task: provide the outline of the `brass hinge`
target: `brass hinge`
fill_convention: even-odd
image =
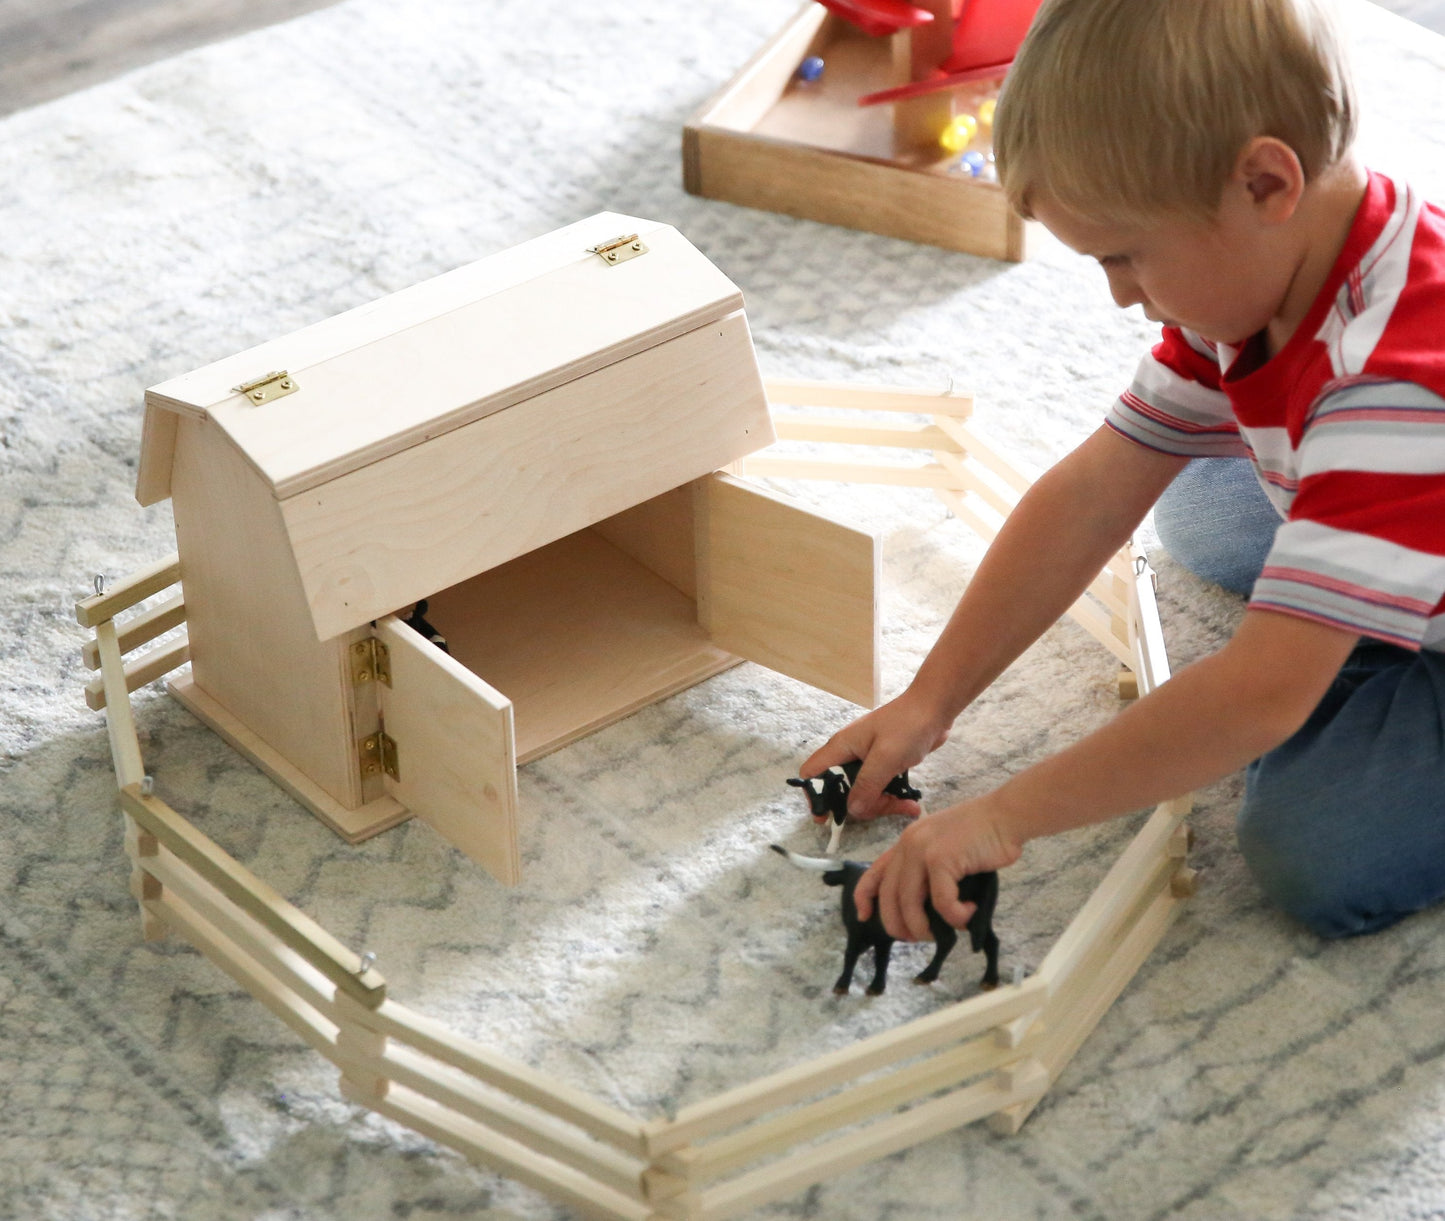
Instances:
[[[611,239],[596,246],[588,248],[589,252],[596,254],[608,264],[618,264],[647,253],[649,249],[636,233]]]
[[[350,665],[353,684],[360,685],[376,680],[390,687],[392,683],[390,667],[389,648],[384,642],[374,637],[353,642],[350,651]]]
[[[233,387],[233,392],[245,394],[254,404],[260,405],[294,393],[300,387],[286,370],[269,372],[260,377]]]
[[[357,743],[362,780],[383,772],[392,779],[399,782],[399,757],[397,743],[382,730],[362,737]]]

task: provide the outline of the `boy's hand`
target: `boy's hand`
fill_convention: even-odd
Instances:
[[[905,829],[897,842],[877,859],[856,886],[854,897],[859,919],[869,919],[876,895],[880,917],[888,934],[899,940],[922,941],[933,939],[923,902],[928,898],[941,918],[956,929],[966,927],[976,905],[958,901],[958,882],[965,876],[1004,868],[1018,861],[1023,846],[1009,831],[1001,811],[986,797],[924,817]]]
[[[802,778],[816,777],[828,768],[858,759],[862,765],[848,795],[848,815],[864,819],[892,813],[915,817],[922,811],[918,803],[883,794],[884,787],[897,775],[916,765],[947,740],[949,724],[938,724],[940,718],[930,712],[917,697],[907,692],[846,726],[803,763],[798,771]]]

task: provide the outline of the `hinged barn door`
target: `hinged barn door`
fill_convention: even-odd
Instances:
[[[717,646],[869,708],[879,698],[877,593],[880,573],[880,547],[871,535],[823,517],[739,479],[720,474],[696,482],[698,618]]]
[[[387,777],[387,791],[442,836],[508,886],[521,878],[516,821],[517,798],[512,704],[509,700],[392,615],[377,621],[376,634],[390,649],[391,687],[382,690],[382,712],[385,734],[396,743],[396,778]]]

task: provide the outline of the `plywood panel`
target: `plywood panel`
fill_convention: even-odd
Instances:
[[[939,175],[901,169],[888,162],[834,153],[785,141],[698,127],[690,132],[686,147],[695,166],[696,195],[998,259],[1020,261],[1027,251],[1025,223],[1008,210],[1003,194],[989,184],[962,184]]]
[[[178,423],[173,502],[185,597],[194,683],[214,701],[342,806],[351,809],[362,804],[353,747],[341,643],[318,642],[277,503],[264,483],[209,421],[183,417]]]
[[[867,707],[879,698],[877,595],[881,565],[878,542],[870,535],[819,516],[732,477],[719,474],[697,484],[699,619],[720,647]]]
[[[184,675],[167,683],[169,692],[193,714],[235,749],[248,758],[300,803],[349,843],[358,843],[408,820],[410,812],[395,799],[383,794],[356,807],[343,806],[283,756],[253,733],[230,713],[198,687],[190,675]]]
[[[514,884],[521,878],[516,819],[517,800],[511,703],[507,698],[390,615],[377,624],[377,636],[390,648],[391,687],[382,692],[384,730],[398,744],[399,778],[387,782],[388,792],[447,840],[505,884]]]
[[[692,488],[687,484],[596,524],[596,532],[691,599],[696,599],[695,535]]]
[[[415,601],[708,473],[772,441],[772,426],[742,312],[380,462],[284,502],[282,509],[319,636],[328,637]]]
[[[446,638],[454,657],[508,696],[514,703],[518,759],[525,763],[737,663],[737,657],[715,646],[698,623],[694,601],[590,529],[566,538],[430,598],[427,617]]]
[[[738,288],[673,228],[628,217],[604,214],[155,387],[147,393],[148,406],[205,411],[283,499],[497,411],[742,308]],[[644,230],[649,252],[612,267],[586,251],[629,225]],[[285,368],[298,386],[295,392],[258,406],[233,390],[235,386]],[[145,468],[165,465],[158,456],[144,455]]]

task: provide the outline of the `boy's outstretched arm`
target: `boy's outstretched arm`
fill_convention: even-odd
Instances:
[[[860,917],[869,917],[875,894],[885,928],[898,939],[926,940],[930,934],[922,903],[927,896],[943,919],[961,928],[974,910],[957,899],[957,880],[965,875],[1012,865],[1029,839],[1097,822],[1178,796],[1233,772],[1283,742],[1307,721],[1359,638],[1340,628],[1268,610],[1251,610],[1224,649],[1188,667],[1099,730],[1065,750],[1025,770],[985,796],[937,812],[907,827],[897,843],[877,859],[854,893]]]
[[[858,758],[863,763],[849,796],[849,813],[863,817],[909,809],[881,792],[893,776],[918,763],[945,740],[955,719],[1011,662],[1066,611],[1125,542],[1186,461],[1140,447],[1104,426],[1036,481],[1007,519],[944,629],[904,693],[842,729],[801,765],[800,776],[815,776],[829,767]]]

